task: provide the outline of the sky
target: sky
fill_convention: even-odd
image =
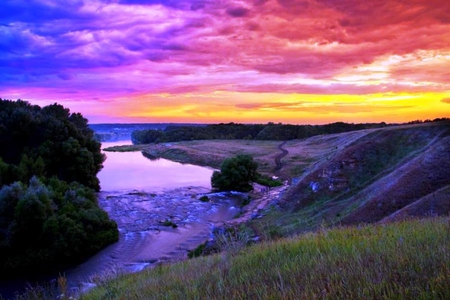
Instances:
[[[322,124],[334,122],[403,122],[450,116],[450,1],[444,0],[146,0],[1,0],[0,5],[0,98],[13,100],[20,99],[42,106],[58,102],[74,112],[80,112],[92,123],[186,122],[201,123],[236,122],[243,123],[279,122],[297,124]]]

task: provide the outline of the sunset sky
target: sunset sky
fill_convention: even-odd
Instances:
[[[45,105],[57,102],[87,117],[91,123],[126,122],[187,122],[204,123],[227,122],[257,123],[276,122],[303,124],[320,124],[338,121],[351,122],[399,122],[450,116],[450,0],[440,0],[175,0],[1,0],[0,5],[0,99],[24,99],[33,104]]]

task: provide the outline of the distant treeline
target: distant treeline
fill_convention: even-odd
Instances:
[[[89,127],[95,132],[94,137],[97,141],[104,142],[110,142],[127,140],[131,140],[131,133],[136,130],[164,130],[168,126],[174,125],[174,123],[130,123],[126,124],[116,123],[111,123],[109,124],[90,124]],[[196,124],[187,123],[183,124],[176,124],[182,126],[206,126],[201,124]]]
[[[246,124],[226,123],[207,125],[203,127],[181,126],[169,126],[164,130],[137,130],[132,133],[132,143],[137,144],[199,140],[224,139],[273,140],[284,140],[303,139],[317,135],[326,134],[339,133],[357,130],[375,128],[379,128],[389,126],[385,123],[375,123],[353,124],[338,122],[325,125],[296,125],[268,123],[266,124]]]
[[[156,130],[152,129],[146,130],[136,130],[132,132],[131,137],[133,144],[140,144],[196,140],[226,139],[269,140],[286,140],[303,139],[318,135],[339,133],[367,129],[380,128],[401,124],[371,123],[362,123],[358,124],[339,122],[322,125],[295,125],[270,122],[266,124],[249,124],[227,123],[213,124],[204,126],[182,125],[174,125],[168,126],[163,130]],[[438,119],[423,121],[417,120],[405,124],[414,124],[430,122],[448,121],[450,118],[436,118]]]

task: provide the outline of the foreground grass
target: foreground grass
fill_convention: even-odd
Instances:
[[[235,248],[217,255],[190,260],[171,265],[162,265],[150,270],[130,275],[124,275],[116,279],[100,283],[98,287],[81,298],[86,299],[295,299],[448,299],[450,295],[450,218],[437,218],[433,219],[409,221],[380,226],[369,226],[354,228],[323,230],[313,234],[261,244],[236,250]]]

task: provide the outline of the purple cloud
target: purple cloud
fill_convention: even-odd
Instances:
[[[0,96],[14,95],[30,88],[62,94],[91,95],[102,99],[103,95],[126,95],[130,93],[181,93],[191,92],[206,93],[220,91],[263,93],[334,94],[363,95],[369,93],[399,92],[412,93],[443,92],[450,90],[448,78],[450,43],[450,24],[445,12],[450,10],[450,2],[444,0],[399,2],[390,0],[380,3],[351,0],[249,0],[245,1],[229,0],[218,1],[208,0],[5,0],[0,2]]]
[[[230,7],[232,8],[228,8],[226,11],[227,14],[233,17],[245,17],[247,14],[248,16],[249,11],[247,8],[241,7]]]

